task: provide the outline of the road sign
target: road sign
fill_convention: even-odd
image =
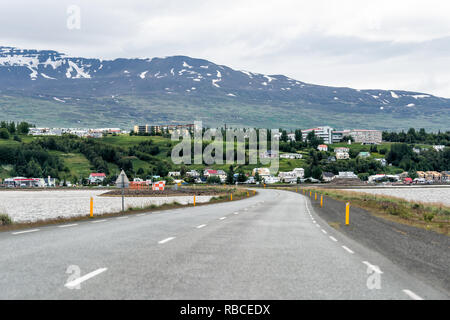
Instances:
[[[121,188],[129,188],[130,182],[125,172],[122,170],[115,182],[116,186],[116,187]]]

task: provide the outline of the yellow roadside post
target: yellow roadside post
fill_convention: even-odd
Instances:
[[[195,194],[193,197],[193,206],[195,206]]]
[[[310,198],[312,196],[312,192],[310,190]]]
[[[230,201],[232,201],[232,192],[230,195]]]
[[[298,188],[296,188],[296,192],[298,193]]]
[[[348,225],[349,225],[349,212],[350,204],[348,201],[346,204],[346,211],[345,224]]]
[[[320,202],[320,207],[323,207],[323,195],[321,195]]]
[[[315,200],[317,200],[317,191],[315,194]]]
[[[249,197],[249,192],[247,190],[247,197]]]
[[[266,188],[266,184],[264,184],[264,188]]]
[[[254,191],[253,189],[253,195],[257,194],[256,193],[255,189]]]
[[[90,216],[92,219],[93,215],[93,197],[91,197],[90,200]]]

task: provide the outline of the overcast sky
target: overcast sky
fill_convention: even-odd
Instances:
[[[28,0],[2,0],[0,4],[0,45],[24,48],[53,49],[72,56],[95,57],[110,59],[121,57],[146,57],[182,55],[205,59],[237,69],[269,74],[283,74],[298,80],[318,84],[351,87],[361,89],[400,89],[430,93],[450,98],[450,2],[443,0],[389,0],[316,0],[312,1],[292,0],[220,0],[125,0],[120,1],[108,0]],[[70,5],[77,5],[81,11],[80,29],[68,29],[67,24],[68,15],[67,10]]]

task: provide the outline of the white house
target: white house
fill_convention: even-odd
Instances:
[[[264,177],[264,183],[269,184],[273,184],[281,181],[280,180],[278,177],[272,176],[266,176],[268,177]]]
[[[96,184],[103,183],[103,182],[106,178],[106,177],[105,173],[91,173],[88,179],[89,180],[89,184]]]
[[[433,148],[434,149],[437,151],[443,151],[445,149],[445,145],[434,145]]]
[[[320,144],[322,145],[318,145],[318,147],[317,147],[319,151],[328,151],[328,146],[324,144]]]
[[[171,177],[177,177],[181,176],[181,173],[178,171],[174,171],[172,172],[168,172],[168,176]]]
[[[255,176],[257,172],[258,173],[260,177],[270,176],[270,169],[268,168],[254,168],[252,172],[252,175]]]
[[[198,171],[194,170],[189,170],[191,171],[186,172],[186,176],[196,178],[200,176],[200,173]]]
[[[359,177],[353,172],[339,172],[338,176],[335,177],[340,179],[342,178],[347,179],[354,179]]]
[[[284,154],[280,154],[280,158],[289,159],[302,159],[302,154],[294,153],[282,153]]]

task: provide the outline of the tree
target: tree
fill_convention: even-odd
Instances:
[[[6,140],[10,138],[10,136],[8,130],[5,128],[1,128],[0,131],[0,139],[4,139]]]
[[[247,182],[247,178],[246,176],[242,170],[240,170],[238,174],[237,181],[241,183],[245,182],[246,180]]]
[[[29,123],[25,122],[20,122],[17,126],[17,130],[19,134],[23,134],[25,135],[29,133],[30,125]]]
[[[412,179],[413,180],[417,178],[418,176],[416,171],[414,170],[410,170],[408,173],[408,177]]]
[[[14,134],[16,131],[15,121],[14,123],[13,121],[9,123],[8,128],[7,128],[10,134]]]
[[[231,164],[227,173],[226,182],[228,184],[233,184],[234,182],[234,169],[232,165]]]
[[[302,142],[302,131],[300,129],[296,129],[295,132],[295,138],[296,142]]]

